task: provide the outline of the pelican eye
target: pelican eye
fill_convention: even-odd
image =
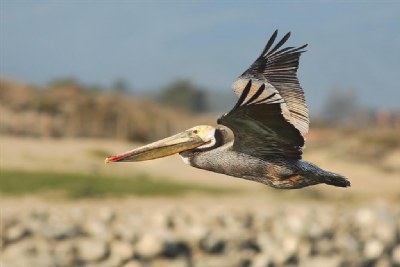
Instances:
[[[198,130],[196,129],[197,130],[193,130],[193,134],[198,134]]]

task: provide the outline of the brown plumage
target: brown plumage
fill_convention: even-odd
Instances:
[[[240,97],[231,111],[220,117],[217,122],[233,131],[233,141],[224,127],[200,126],[194,127],[174,136],[128,152],[123,154],[107,158],[105,162],[126,161],[141,161],[179,153],[186,163],[194,167],[258,182],[282,189],[289,189],[300,188],[321,183],[342,187],[350,186],[350,182],[344,176],[323,170],[312,164],[302,160],[302,152],[305,142],[304,136],[308,132],[309,124],[308,108],[305,101],[304,94],[297,77],[300,56],[306,46],[281,48],[290,37],[290,33],[286,34],[274,47],[273,45],[279,32],[275,31],[261,54],[255,61],[233,84],[233,90]]]

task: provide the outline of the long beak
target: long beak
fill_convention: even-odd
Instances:
[[[111,156],[105,159],[105,163],[116,162],[129,162],[142,161],[154,159],[164,157],[178,153],[198,147],[206,143],[199,136],[195,135],[188,131],[183,132],[175,135],[158,141],[135,149],[119,155]]]

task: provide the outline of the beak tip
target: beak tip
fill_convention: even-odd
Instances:
[[[104,162],[106,164],[111,163],[109,162],[113,162],[110,160],[110,157],[107,157]]]

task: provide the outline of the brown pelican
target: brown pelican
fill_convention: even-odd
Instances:
[[[261,54],[255,61],[233,84],[233,89],[239,98],[233,109],[219,118],[217,122],[220,126],[216,127],[204,125],[194,127],[175,135],[142,147],[137,148],[122,154],[108,157],[105,162],[126,162],[150,160],[179,153],[184,162],[194,167],[258,182],[282,189],[294,189],[322,183],[335,186],[344,187],[350,186],[350,182],[344,176],[326,171],[302,159],[302,152],[305,142],[304,136],[308,132],[309,124],[308,108],[305,102],[304,94],[297,77],[299,58],[306,46],[280,48],[290,38],[290,32],[285,35],[277,44],[273,46],[278,33],[276,30],[269,40]],[[229,128],[234,133],[232,139],[225,127]]]

